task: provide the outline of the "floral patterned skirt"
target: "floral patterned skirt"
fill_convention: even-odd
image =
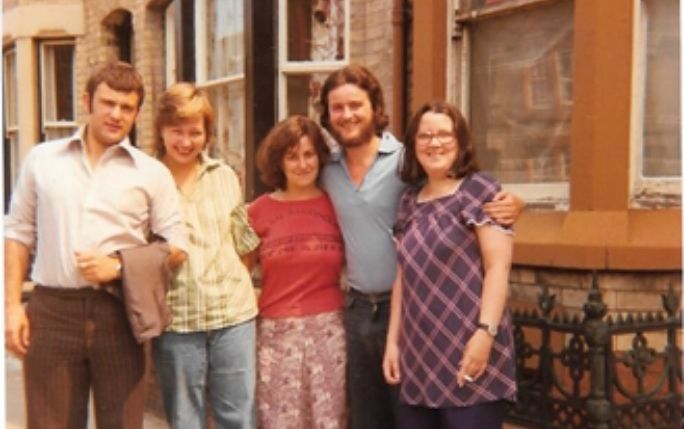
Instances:
[[[258,429],[268,429],[347,428],[346,380],[346,357],[345,338],[342,311],[336,311],[309,316],[273,319],[259,318],[257,340],[257,385],[256,392]]]

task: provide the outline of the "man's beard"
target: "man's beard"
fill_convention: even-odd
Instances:
[[[362,146],[370,142],[375,133],[374,126],[372,122],[364,127],[361,131],[358,136],[351,138],[344,138],[334,127],[330,127],[330,132],[337,142],[340,145],[345,148],[352,148]]]

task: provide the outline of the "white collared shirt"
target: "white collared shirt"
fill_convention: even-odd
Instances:
[[[5,219],[5,238],[20,242],[35,251],[35,258],[32,271],[32,280],[39,284],[58,287],[83,287],[89,283],[79,275],[74,256],[75,251],[97,249],[107,254],[123,249],[146,244],[150,232],[157,234],[177,248],[186,249],[186,238],[175,184],[169,171],[162,163],[130,145],[127,139],[106,149],[96,165],[91,169],[84,146],[84,127],[71,137],[39,144],[31,150],[23,163],[18,181],[13,193],[9,213]]]

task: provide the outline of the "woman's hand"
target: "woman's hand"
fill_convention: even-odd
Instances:
[[[399,365],[399,348],[397,342],[387,341],[383,362],[383,372],[386,382],[391,385],[397,385],[401,380]]]
[[[457,383],[461,388],[467,382],[471,382],[477,379],[485,372],[494,340],[488,333],[481,329],[477,329],[470,339],[467,343],[465,348],[463,357],[460,363],[460,368],[457,377]]]

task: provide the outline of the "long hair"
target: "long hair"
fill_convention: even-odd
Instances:
[[[373,115],[374,134],[381,135],[383,130],[387,127],[389,120],[388,116],[385,111],[385,105],[381,86],[376,77],[366,68],[357,64],[353,64],[347,66],[332,73],[327,77],[322,87],[320,97],[320,104],[322,107],[320,122],[323,128],[330,130],[330,125],[328,96],[330,92],[339,87],[346,84],[352,84],[360,88],[366,92],[371,103]]]

